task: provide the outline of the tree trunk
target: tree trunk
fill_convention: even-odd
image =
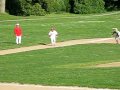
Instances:
[[[0,0],[0,13],[5,13],[5,1],[7,0]]]

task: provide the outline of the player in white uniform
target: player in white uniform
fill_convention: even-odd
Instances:
[[[51,30],[48,35],[49,35],[49,36],[51,40],[51,44],[54,45],[56,44],[56,38],[58,34],[56,30],[54,29],[56,28],[51,28]]]
[[[113,34],[114,36],[117,44],[118,44],[120,39],[120,30],[119,32],[117,28],[113,28],[112,36]]]

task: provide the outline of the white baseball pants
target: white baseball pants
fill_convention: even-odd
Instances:
[[[51,44],[54,45],[56,44],[56,37],[51,37]]]
[[[16,44],[21,44],[21,36],[16,36]]]

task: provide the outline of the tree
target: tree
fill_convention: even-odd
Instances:
[[[105,4],[105,8],[107,11],[120,10],[120,0],[104,0]]]
[[[21,15],[22,12],[20,4],[21,4],[20,1],[22,0],[6,0],[6,10],[9,14],[14,15]],[[26,0],[24,0],[24,1],[25,1]]]
[[[0,13],[5,13],[5,4],[6,0],[0,0]]]
[[[79,14],[85,14],[96,13],[100,13],[105,11],[104,6],[104,1],[102,0],[74,0],[75,4],[74,5],[74,10],[73,8],[74,12],[74,13]],[[75,1],[76,1],[76,2],[75,3]]]

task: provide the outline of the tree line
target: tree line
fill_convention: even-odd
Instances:
[[[6,5],[5,3],[6,9],[5,9],[9,14],[16,15],[22,15],[26,16],[33,15],[40,15],[38,16],[44,15],[48,13],[59,13],[66,12],[78,14],[84,14],[97,13],[106,12],[104,11],[120,10],[120,0],[6,0]],[[2,12],[3,8],[1,9],[2,6],[5,6],[3,5],[5,0],[0,0],[0,12],[1,10]]]

